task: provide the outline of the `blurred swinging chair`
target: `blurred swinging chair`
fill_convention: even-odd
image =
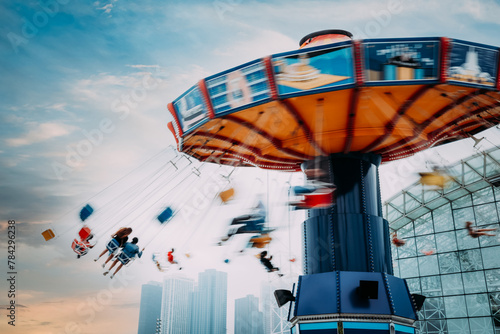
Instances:
[[[218,195],[221,200],[224,204],[228,202],[234,198],[235,192],[234,188],[230,188],[226,190],[219,193]]]
[[[55,237],[55,233],[51,230],[53,229],[48,229],[46,230],[41,233],[45,240],[46,241],[48,241],[54,238]]]

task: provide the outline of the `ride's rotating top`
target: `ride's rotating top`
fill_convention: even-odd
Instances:
[[[255,166],[266,169],[293,171],[318,166],[327,172],[326,181],[336,184],[336,202],[332,208],[311,210],[304,224],[304,275],[300,277],[296,292],[292,322],[301,333],[414,333],[412,326],[418,308],[404,280],[392,276],[388,222],[382,216],[378,167],[380,163],[403,158],[435,145],[439,145],[470,136],[500,123],[499,48],[491,46],[447,38],[412,38],[351,40],[351,34],[342,30],[326,30],[307,35],[301,41],[299,50],[264,57],[201,80],[167,106],[174,120],[168,125],[175,137],[179,150],[202,161],[237,166]]]
[[[341,30],[326,30],[303,37],[300,50],[277,54],[255,60],[201,80],[167,106],[174,119],[169,126],[177,141],[178,149],[203,161],[242,166],[255,166],[268,169],[298,171],[301,163],[319,156],[327,156],[333,153],[373,152],[382,156],[382,162],[400,159],[432,146],[446,143],[472,135],[498,124],[500,119],[499,48],[450,38],[410,38],[351,40],[349,33]]]

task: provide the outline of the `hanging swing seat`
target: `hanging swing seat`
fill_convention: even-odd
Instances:
[[[88,204],[81,209],[81,210],[79,215],[82,222],[84,221],[93,213],[94,209]]]
[[[136,257],[131,257],[127,256],[122,250],[116,257],[124,266],[128,267],[134,261]]]
[[[251,247],[258,248],[263,248],[267,245],[272,241],[272,238],[266,233],[267,234],[262,234],[256,235],[251,238],[249,242],[251,245]]]
[[[233,199],[235,192],[234,188],[230,188],[226,190],[219,193],[219,197],[223,203],[227,203],[229,201]]]
[[[170,220],[173,216],[174,212],[172,208],[171,207],[167,207],[165,210],[160,213],[157,218],[160,223],[162,224]]]
[[[333,205],[335,198],[334,193],[334,189],[324,189],[324,190],[304,195],[304,197],[301,201],[295,202],[290,202],[290,205],[294,206],[298,209],[328,208]]]
[[[450,176],[445,173],[438,171],[435,171],[431,172],[423,172],[419,173],[420,177],[419,181],[422,185],[435,186],[442,189],[446,187],[447,186],[449,182],[453,180],[453,177]]]
[[[307,185],[303,186],[294,186],[292,189],[294,194],[298,196],[311,193],[317,190],[318,188],[317,186],[311,185]]]
[[[91,234],[91,229],[88,227],[84,227],[79,231],[78,235],[79,235],[81,241],[87,240],[87,239],[92,233]]]
[[[119,248],[119,244],[117,240],[116,239],[112,239],[106,246],[107,250],[112,254]]]
[[[55,233],[51,230],[53,229],[48,229],[46,230],[41,233],[45,240],[46,241],[47,241],[55,237]]]
[[[86,255],[88,253],[89,247],[89,243],[85,242],[83,242],[75,238],[71,246],[74,252],[80,256]]]

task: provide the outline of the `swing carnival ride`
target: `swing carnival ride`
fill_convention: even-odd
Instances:
[[[58,238],[67,250],[68,245],[66,235],[71,235],[71,250],[80,258],[90,252],[94,251],[100,240],[98,253],[110,251],[113,262],[122,251],[118,245],[112,250],[106,246],[116,231],[124,227],[129,227],[133,229],[131,236],[139,236],[141,248],[148,247],[148,251],[166,255],[165,244],[188,250],[192,239],[199,240],[208,226],[206,218],[202,222],[204,226],[200,226],[200,215],[210,213],[202,207],[190,211],[188,206],[199,205],[200,195],[206,195],[209,202],[215,202],[216,198],[209,197],[208,190],[225,189],[229,184],[229,170],[234,171],[234,168],[200,163],[185,154],[179,154],[175,147],[169,146],[127,174],[58,219],[66,224],[68,220],[77,220],[79,224],[69,224],[67,230],[57,233],[50,227],[41,233],[45,241],[55,242]],[[132,257],[126,266],[130,266],[134,259]],[[211,178],[200,177],[209,173]],[[186,253],[186,258],[191,257]]]
[[[324,170],[318,180],[335,186],[335,194],[329,207],[309,209],[303,228],[304,275],[299,277],[296,292],[277,290],[275,296],[280,306],[290,301],[289,319],[294,333],[415,333],[414,324],[425,297],[410,294],[405,280],[393,276],[389,222],[383,218],[378,170],[380,163],[401,159],[428,148],[472,136],[499,123],[500,109],[499,48],[450,38],[412,38],[351,40],[351,33],[341,30],[326,30],[307,35],[300,42],[300,49],[258,59],[201,80],[167,106],[174,120],[167,125],[175,138],[178,150],[205,162],[236,166],[252,166],[280,171]]]

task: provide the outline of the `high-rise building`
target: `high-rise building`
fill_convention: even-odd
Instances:
[[[178,275],[173,275],[165,278],[163,282],[163,288],[161,314],[161,334],[190,334],[190,297],[193,291],[194,285],[194,280]]]
[[[252,295],[247,295],[246,297],[240,298],[235,300],[234,334],[264,334],[263,314],[259,310],[259,299]]]
[[[496,148],[463,160],[448,168],[450,174],[454,177],[449,186],[442,189],[431,190],[417,183],[407,188],[384,203],[385,216],[393,230],[397,231],[398,238],[403,239],[407,242],[401,247],[392,246],[392,253],[395,275],[406,279],[410,292],[426,296],[422,310],[418,313],[419,319],[415,324],[419,334],[465,334],[472,333],[489,334],[500,333],[500,189],[500,149]],[[467,221],[473,222],[473,227],[498,230],[486,232],[494,236],[485,235],[474,238],[469,235],[465,225]]]
[[[192,305],[191,310],[191,324],[190,333],[195,334],[226,334],[227,302],[227,273],[217,271],[213,269],[209,269],[199,274],[198,284],[195,288],[191,300]]]
[[[289,334],[290,332],[291,325],[288,321],[289,303],[279,308],[274,295],[274,291],[278,289],[286,289],[290,290],[292,284],[287,284],[280,280],[281,281],[267,282],[262,283],[261,288],[261,309],[263,313],[264,334]]]
[[[161,296],[162,292],[162,288],[161,283],[157,282],[149,282],[146,284],[142,285],[141,292],[141,297],[139,319],[138,330],[138,334],[149,334],[156,333],[157,319],[160,319],[162,300]]]

